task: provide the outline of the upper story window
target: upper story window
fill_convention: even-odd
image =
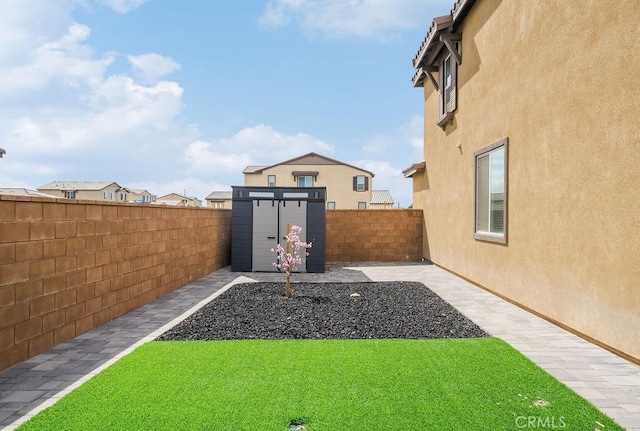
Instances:
[[[71,199],[75,199],[76,197],[76,192],[74,191],[65,191],[65,197]]]
[[[356,191],[360,192],[367,191],[368,189],[368,177],[364,175],[353,176],[353,190]]]
[[[314,180],[313,176],[298,176],[297,179],[297,186],[300,187],[313,187],[313,184]]]
[[[476,239],[506,244],[507,240],[506,230],[507,212],[507,147],[508,139],[505,138],[484,148],[475,153],[475,175],[476,179],[475,202],[475,228],[474,235]]]
[[[276,185],[276,175],[268,175],[268,186],[271,187],[275,187]]]
[[[414,87],[423,87],[428,81],[436,91],[439,107],[437,121],[438,126],[445,129],[447,125],[452,123],[457,106],[457,78],[458,68],[462,63],[462,34],[453,14],[435,18],[417,54],[413,60],[413,66],[417,70],[412,80]],[[471,4],[474,2],[462,2]]]
[[[120,200],[122,201],[126,201],[127,199],[127,194],[125,193],[120,193]]]
[[[439,112],[438,125],[444,128],[445,126],[453,121],[453,113],[456,109],[457,105],[457,63],[451,54],[447,55],[439,66]]]

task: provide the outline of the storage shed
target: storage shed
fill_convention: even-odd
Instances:
[[[312,248],[308,250],[309,254],[305,263],[298,268],[299,272],[323,273],[325,269],[326,205],[326,187],[248,187],[232,186],[232,239],[231,270],[235,272],[255,271],[260,272],[277,272],[273,264],[277,258],[274,250],[279,243],[286,248],[287,225],[296,225],[302,228],[300,239],[304,242],[312,242]]]

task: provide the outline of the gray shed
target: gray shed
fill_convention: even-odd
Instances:
[[[279,242],[284,248],[286,246],[287,224],[301,226],[302,230],[300,237],[302,242],[312,242],[312,248],[308,250],[309,254],[305,265],[297,270],[303,272],[323,273],[325,269],[326,205],[326,187],[248,187],[232,186],[232,237],[231,270],[235,272],[277,272],[273,264],[277,258],[273,251]]]

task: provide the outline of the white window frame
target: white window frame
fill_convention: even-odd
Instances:
[[[306,175],[302,176],[298,176],[297,179],[297,187],[313,187],[314,185],[314,177],[310,175]],[[304,179],[305,184],[301,185],[300,184],[301,179]],[[307,185],[306,182],[307,182],[306,179],[310,179],[310,185]]]
[[[268,175],[268,187],[276,187],[276,175]]]
[[[475,179],[474,196],[474,239],[492,242],[503,244],[507,244],[508,184],[508,139],[506,137],[479,150],[474,153],[474,175]],[[492,200],[492,190],[495,185],[498,190],[502,189],[503,197],[501,214],[502,220],[502,232],[492,229],[495,219],[497,210],[492,207],[493,203],[498,201]],[[488,161],[488,169],[484,178],[480,178],[479,160]],[[503,158],[502,167],[502,176],[500,176],[500,169],[499,162],[501,156]],[[480,190],[486,184],[486,189]]]
[[[65,197],[69,199],[75,199],[76,197],[76,191],[72,191],[68,190],[69,191],[65,191]]]
[[[327,202],[327,210],[335,210],[335,203],[334,201],[331,201]]]
[[[361,210],[365,210],[367,209],[366,204],[366,202],[358,202],[358,209]]]
[[[366,181],[366,177],[363,175],[359,175],[357,176],[356,177],[356,191],[361,192],[367,191],[366,190],[366,184],[365,186]]]

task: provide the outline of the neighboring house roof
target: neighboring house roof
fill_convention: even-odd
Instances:
[[[147,194],[152,195],[154,194],[145,189],[137,189],[126,187],[127,190],[129,190],[129,192],[136,194]]]
[[[423,162],[416,163],[405,169],[403,171],[405,178],[409,178],[413,176],[416,173],[423,172],[426,168],[426,161],[421,161]]]
[[[243,173],[259,173],[263,170],[269,166],[257,165],[248,165],[243,171]]]
[[[393,205],[394,201],[391,194],[389,190],[372,190],[371,204],[389,204]]]
[[[376,174],[361,168],[315,153],[315,151],[295,158],[269,166],[247,166],[243,172],[246,174],[258,174],[267,169],[283,165],[333,165],[337,164],[347,166],[369,174],[373,177]]]
[[[59,198],[55,196],[24,188],[0,188],[0,195],[26,196],[36,197]]]
[[[119,189],[125,189],[119,185],[115,182],[107,182],[85,181],[54,181],[44,185],[37,188],[39,190],[43,189],[48,190],[55,190],[53,189],[62,190],[102,190],[107,187],[115,184]]]
[[[232,192],[230,191],[214,191],[204,199],[209,200],[231,200],[232,198]]]

